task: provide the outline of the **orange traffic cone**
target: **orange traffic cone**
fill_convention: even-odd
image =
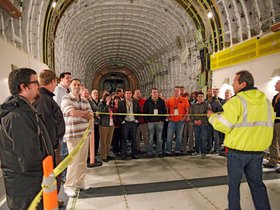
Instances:
[[[43,202],[44,210],[54,210],[58,209],[58,201],[57,188],[57,184],[55,176],[53,172],[53,157],[51,156],[47,156],[43,161],[43,170],[44,174],[43,179],[42,186],[44,186],[43,195]]]

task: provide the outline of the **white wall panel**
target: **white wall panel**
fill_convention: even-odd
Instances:
[[[253,75],[255,82],[255,86],[262,91],[266,93],[268,99],[272,100],[273,96],[276,94],[274,86],[276,82],[280,77],[278,78],[271,79],[272,74],[274,70],[280,68],[280,53],[279,53],[267,56],[248,62],[237,65],[231,67],[213,71],[213,87],[221,87],[222,89],[220,92],[220,95],[223,99],[224,93],[222,86],[223,86],[223,82],[225,78],[230,78],[230,85],[232,84],[235,73],[241,70],[246,70],[250,71]]]
[[[47,69],[48,67],[47,65],[38,60],[33,59],[32,57],[23,51],[17,48],[13,45],[7,42],[0,38],[0,61],[1,65],[0,76],[0,103],[2,103],[6,98],[6,97],[10,95],[8,88],[8,76],[11,71],[11,66],[12,64],[20,68],[22,67],[31,68],[35,70],[36,72],[40,72],[43,69]]]

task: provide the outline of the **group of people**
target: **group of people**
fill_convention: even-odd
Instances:
[[[58,179],[58,191],[61,184],[61,177],[64,182],[65,193],[70,197],[76,196],[76,189],[86,190],[90,188],[85,183],[86,168],[102,165],[97,159],[88,161],[88,154],[93,153],[104,162],[111,160],[110,151],[119,156],[124,160],[130,155],[132,159],[137,159],[139,153],[144,151],[149,159],[154,156],[162,157],[181,154],[187,151],[194,155],[200,154],[203,160],[209,152],[216,153],[220,151],[222,144],[228,148],[229,194],[228,192],[229,209],[241,209],[239,187],[244,172],[250,187],[256,209],[270,209],[266,188],[262,181],[262,167],[263,151],[269,147],[273,152],[268,166],[276,166],[279,149],[278,143],[279,139],[279,118],[274,123],[275,115],[280,118],[280,110],[279,93],[274,98],[272,107],[263,93],[255,88],[253,76],[247,71],[241,71],[236,74],[233,84],[235,96],[231,97],[231,91],[227,89],[224,100],[218,97],[219,89],[208,89],[206,99],[203,92],[199,91],[190,95],[184,91],[184,86],[175,86],[173,96],[168,99],[162,96],[157,88],[152,88],[150,96],[146,98],[142,97],[139,89],[133,92],[129,89],[123,90],[119,88],[115,93],[104,92],[100,100],[98,90],[93,90],[90,94],[87,88],[83,87],[79,79],[72,79],[71,72],[65,72],[60,75],[60,81],[58,85],[54,71],[47,70],[40,71],[39,78],[34,70],[22,68],[12,71],[9,76],[9,88],[12,95],[1,105],[0,116],[1,121],[0,146],[1,167],[3,172],[7,197],[7,202],[10,209],[26,209],[32,200],[40,190],[43,175],[42,160],[49,155],[54,156],[54,164],[58,165],[61,160],[76,147],[91,122],[94,134],[87,136],[82,147],[67,168]],[[89,149],[90,141],[90,136],[94,136],[94,151]],[[276,90],[280,92],[280,80],[276,85]],[[128,152],[128,141],[131,146],[131,153]],[[144,148],[140,143],[143,138]],[[42,209],[41,202],[37,208]]]
[[[113,157],[109,155],[110,146],[112,145],[112,151],[117,156],[121,156],[122,159],[127,159],[127,142],[131,143],[131,157],[137,159],[139,153],[146,153],[148,158],[156,156],[161,157],[166,156],[186,154],[186,152],[195,155],[201,153],[203,159],[207,153],[218,153],[221,149],[222,142],[223,138],[221,133],[214,130],[207,120],[207,110],[214,110],[216,113],[222,111],[222,105],[231,97],[230,92],[224,101],[218,97],[218,89],[208,89],[208,99],[205,101],[203,92],[194,92],[193,98],[189,98],[189,94],[184,91],[184,87],[180,86],[175,86],[173,96],[168,99],[162,96],[157,88],[152,88],[149,98],[143,98],[140,89],[135,90],[133,95],[132,90],[125,90],[119,89],[111,94],[107,91],[104,92],[99,104],[95,109],[100,127],[107,127],[107,131],[103,129],[100,141],[101,143],[101,158],[105,163]],[[92,95],[99,92],[97,90],[93,90]],[[103,147],[106,147],[106,154],[104,155]],[[143,138],[144,145],[139,144]],[[174,139],[176,143],[173,148]],[[105,141],[107,145],[102,145]],[[156,151],[153,151],[154,147],[156,147]],[[87,100],[91,101],[90,96]],[[98,142],[99,138],[94,140]]]

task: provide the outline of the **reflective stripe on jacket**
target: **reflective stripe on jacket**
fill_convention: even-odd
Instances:
[[[209,118],[209,122],[213,125],[214,129],[219,131],[225,133],[224,145],[229,148],[244,151],[263,151],[271,145],[273,133],[273,124],[275,117],[273,109],[270,102],[266,98],[265,94],[263,92],[253,89],[255,90],[250,90],[239,92],[236,96],[231,98],[228,102],[223,105],[224,112],[220,114],[214,114]]]

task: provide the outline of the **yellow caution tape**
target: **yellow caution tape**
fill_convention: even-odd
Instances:
[[[177,114],[179,115],[171,114],[152,114],[136,113],[111,113],[112,115],[129,116],[167,116],[165,117],[174,116],[199,116],[204,117],[202,116],[207,116],[207,114]],[[108,112],[94,112],[95,114],[100,115],[110,115],[110,113]],[[220,114],[223,112],[217,112],[214,114]],[[276,117],[276,119],[280,119],[280,117]]]
[[[177,114],[179,115],[171,114],[152,114],[136,113],[112,113],[112,115],[130,116],[168,116],[166,117],[171,116],[207,116],[207,114]],[[110,115],[110,113],[108,112],[94,112],[95,114],[100,115]]]
[[[88,136],[92,126],[92,122],[90,121],[88,126],[86,130],[81,139],[75,148],[67,156],[54,170],[55,177],[56,177],[66,169],[69,164],[73,161],[73,159],[76,155],[80,149],[83,145],[87,136]],[[42,186],[42,188],[40,191],[33,200],[29,207],[28,206],[28,210],[36,210],[36,208],[39,204],[41,200],[41,198],[44,188],[48,187],[46,186]]]

